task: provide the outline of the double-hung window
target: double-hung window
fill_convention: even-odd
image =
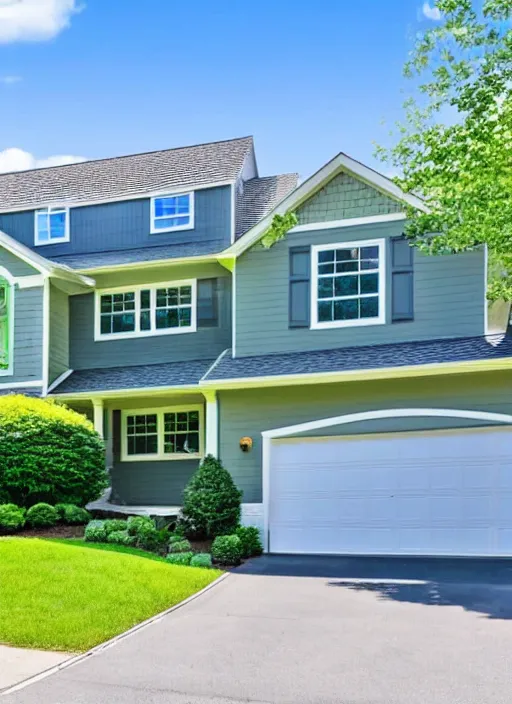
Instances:
[[[312,328],[326,328],[385,323],[385,240],[370,240],[318,246],[312,247]]]
[[[13,318],[14,309],[13,302],[13,295],[14,287],[5,279],[0,276],[0,375],[6,375],[12,373],[12,352]]]
[[[177,282],[110,290],[101,290],[96,293],[96,317],[95,340],[192,332],[196,331],[196,280]]]
[[[35,245],[37,246],[69,241],[69,209],[64,207],[46,207],[48,208],[38,209],[35,213]]]
[[[193,229],[194,225],[194,192],[156,196],[151,199],[151,233],[154,234],[179,230]]]
[[[182,406],[159,409],[127,410],[122,412],[122,428],[121,461],[188,459],[201,457],[203,453],[203,411],[201,406]]]

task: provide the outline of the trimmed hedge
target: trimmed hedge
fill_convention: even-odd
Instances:
[[[10,503],[0,505],[0,535],[15,533],[23,528],[25,524],[25,511],[14,504],[8,504]]]
[[[98,498],[108,485],[105,463],[103,442],[94,429],[93,425],[83,416],[53,401],[14,395],[0,397],[0,495],[9,497],[10,502],[26,507],[41,502],[83,505]]]
[[[190,567],[212,568],[212,556],[208,553],[198,553],[194,554],[190,562]]]
[[[73,504],[58,504],[54,507],[57,512],[59,522],[60,522],[66,525],[85,525],[91,520],[91,516],[87,510]]]
[[[252,526],[239,526],[236,531],[236,534],[240,539],[242,547],[242,557],[246,558],[263,554],[263,547],[260,535],[259,528]]]
[[[56,509],[52,506],[46,503],[38,503],[29,508],[26,515],[27,523],[34,528],[43,528],[52,527],[56,525],[58,521],[58,515]]]
[[[179,553],[188,552],[191,550],[191,546],[190,542],[186,539],[182,539],[179,541],[169,542],[169,552],[175,553]]]
[[[122,519],[109,519],[104,521],[104,529],[109,536],[112,532],[127,531],[127,521]]]
[[[230,473],[225,469],[220,461],[209,454],[200,465],[185,488],[182,512],[182,518],[190,534],[203,537],[213,537],[230,533],[235,531],[240,521],[242,493],[236,486]]]
[[[166,556],[166,561],[172,564],[186,566],[190,564],[194,556],[192,552],[182,552],[180,553],[171,553]]]
[[[106,522],[102,520],[91,520],[86,526],[84,535],[85,541],[90,542],[106,542],[107,538],[107,535],[104,524]]]
[[[130,535],[127,530],[114,530],[107,534],[107,542],[120,545],[131,546],[135,545],[135,537]]]
[[[224,535],[216,537],[212,545],[212,556],[217,562],[226,565],[235,565],[239,564],[242,557],[242,544],[240,538],[236,535]]]

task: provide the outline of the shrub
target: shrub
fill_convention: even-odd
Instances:
[[[150,517],[146,516],[130,516],[127,520],[127,528],[130,534],[133,535],[138,536],[140,532],[144,532],[151,528],[156,529],[155,523]]]
[[[242,557],[247,558],[253,556],[261,555],[263,551],[263,546],[261,540],[259,529],[253,526],[239,526],[236,531],[236,534],[240,539],[242,547]]]
[[[213,537],[235,531],[240,521],[242,492],[237,488],[229,472],[223,467],[222,463],[209,454],[203,461],[190,480],[184,491],[184,500],[182,512],[183,519],[190,524],[191,530],[194,534],[207,537]]]
[[[40,502],[84,504],[99,497],[108,484],[105,467],[103,443],[90,422],[83,416],[53,401],[14,395],[0,397],[0,494],[8,494],[10,501],[21,506],[29,506]]]
[[[56,509],[52,506],[46,503],[38,503],[29,508],[26,515],[27,523],[34,528],[39,528],[52,527],[56,525],[58,521],[58,515]]]
[[[167,551],[168,538],[169,532],[165,529],[158,530],[155,528],[150,529],[138,536],[136,543],[138,547],[144,550],[155,552]]]
[[[226,535],[216,537],[212,545],[212,556],[219,563],[227,565],[238,565],[242,556],[242,544],[238,535]]]
[[[130,546],[134,545],[135,541],[135,537],[130,535],[127,530],[114,530],[107,534],[107,542],[120,545]]]
[[[25,523],[25,511],[14,504],[8,504],[10,503],[0,505],[0,534],[7,534],[14,533],[22,529]]]
[[[193,557],[193,552],[182,552],[180,553],[171,553],[166,556],[166,561],[172,564],[185,566],[189,565]]]
[[[192,558],[190,562],[190,566],[195,567],[208,568],[212,568],[212,556],[208,553],[196,553]]]
[[[104,521],[104,528],[108,536],[111,532],[127,531],[127,521],[122,519],[109,519]]]
[[[102,520],[91,520],[87,525],[85,529],[85,541],[92,542],[105,542],[107,538],[107,534],[104,525],[105,522]]]
[[[171,545],[174,543],[183,541],[185,539],[184,535],[178,534],[176,532],[169,534],[169,545]]]
[[[191,550],[191,546],[190,542],[186,539],[182,539],[179,541],[170,542],[169,547],[169,551],[173,553],[188,552]]]
[[[73,504],[64,504],[62,503],[55,506],[59,522],[69,525],[82,525],[86,524],[91,520],[91,516],[87,510]]]

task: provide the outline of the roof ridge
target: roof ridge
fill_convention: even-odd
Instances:
[[[58,169],[65,169],[69,167],[75,167],[80,164],[99,163],[108,161],[112,161],[142,156],[148,156],[154,154],[164,153],[207,146],[217,144],[225,144],[231,142],[242,142],[248,140],[253,141],[253,135],[245,135],[247,136],[221,140],[215,140],[207,142],[186,145],[164,149],[151,150],[143,152],[139,152],[114,156],[88,159],[67,164],[58,165],[12,171],[0,173],[0,179],[7,176],[12,176],[25,174],[33,172],[39,172],[52,171]]]

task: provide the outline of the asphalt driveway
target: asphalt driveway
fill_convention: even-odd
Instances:
[[[251,702],[365,704],[480,704],[509,703],[512,684],[510,661],[512,649],[512,561],[368,559],[265,557],[248,563],[194,601],[100,653],[3,698],[4,704],[56,704],[68,701],[77,704],[211,704]]]

